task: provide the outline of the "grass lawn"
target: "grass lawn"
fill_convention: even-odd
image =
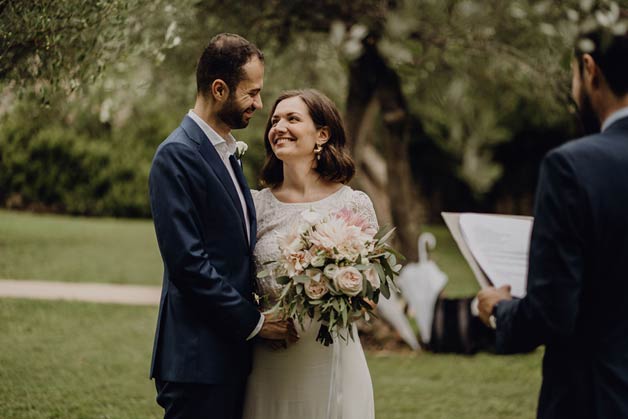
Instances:
[[[159,418],[161,413],[154,401],[155,392],[152,383],[147,379],[157,308],[81,303],[0,299],[0,392],[0,417],[10,419],[118,419]],[[470,357],[449,355],[413,354],[367,354],[373,380],[376,400],[377,417],[381,419],[450,418],[481,419],[502,418],[533,418],[540,381],[540,352],[525,356],[500,357],[483,354]]]
[[[154,400],[155,392],[148,373],[157,308],[83,303],[0,299],[0,419],[116,419],[159,418],[161,413]],[[453,418],[533,418],[540,384],[540,350],[530,355],[505,357],[482,354],[470,357],[465,356],[401,353],[368,353],[367,357],[374,384],[378,419]],[[0,211],[0,278],[147,284],[160,285],[162,268],[151,221],[79,218]],[[438,243],[433,258],[450,278],[445,292],[451,296],[465,296],[474,294],[478,287],[444,226],[427,226],[424,230],[434,232]]]
[[[126,220],[43,215],[0,210],[0,278],[11,279],[32,279],[79,282],[94,282],[127,283],[150,285],[160,285],[163,269],[152,224],[149,220]]]
[[[0,279],[32,279],[79,282],[93,282],[126,283],[148,285],[161,285],[162,265],[151,220],[127,220],[46,215],[0,210]],[[424,230],[432,232],[438,241],[432,257],[450,279],[445,291],[448,296],[471,296],[479,289],[470,269],[463,259],[453,239],[444,225],[425,226]]]
[[[160,411],[154,400],[155,391],[148,375],[157,308],[66,302],[0,299],[0,413],[0,417],[8,419],[123,419],[158,418]]]

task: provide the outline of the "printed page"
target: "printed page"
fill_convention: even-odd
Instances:
[[[466,213],[460,215],[459,222],[461,233],[472,255],[495,288],[508,284],[511,285],[512,296],[519,297],[525,296],[527,276],[529,245],[533,219],[522,217],[510,217],[497,215]]]

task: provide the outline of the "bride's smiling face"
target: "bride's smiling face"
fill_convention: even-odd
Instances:
[[[284,162],[288,161],[303,160],[313,161],[315,158],[314,150],[317,144],[323,145],[327,140],[328,136],[328,131],[327,127],[319,128],[316,127],[310,115],[309,109],[303,100],[299,96],[294,96],[283,100],[277,104],[271,119],[271,127],[268,133],[268,140],[272,150],[276,157]]]

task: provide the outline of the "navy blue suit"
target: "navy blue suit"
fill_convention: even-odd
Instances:
[[[500,302],[495,308],[497,349],[501,353],[527,352],[544,343],[546,347],[543,363],[543,380],[538,409],[538,418],[592,419],[628,418],[628,117],[614,122],[605,132],[570,142],[550,152],[542,162],[535,206],[535,218],[530,248],[527,294],[524,299]]]
[[[175,383],[199,384],[201,388],[223,389],[230,383],[244,383],[251,367],[251,343],[245,340],[258,324],[260,315],[252,300],[252,292],[254,268],[252,255],[255,244],[256,221],[252,197],[239,165],[231,160],[247,204],[250,221],[251,240],[247,238],[245,219],[236,190],[229,174],[213,145],[195,122],[186,115],[180,126],[157,148],[149,178],[151,207],[157,239],[164,265],[163,285],[150,375],[155,378],[159,388],[162,382]],[[205,417],[199,413],[189,412],[183,415],[171,415],[166,417]],[[185,398],[195,391],[186,390]],[[200,398],[209,398],[200,391]]]

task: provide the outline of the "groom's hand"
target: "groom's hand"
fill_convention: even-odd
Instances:
[[[495,305],[499,302],[505,300],[512,300],[510,285],[506,285],[499,288],[489,287],[482,290],[477,294],[479,317],[487,326],[491,327],[490,317],[492,316]]]
[[[274,315],[264,314],[264,322],[258,336],[265,339],[284,341],[292,343],[296,342],[299,338],[299,336],[292,320],[283,320],[277,319]]]

